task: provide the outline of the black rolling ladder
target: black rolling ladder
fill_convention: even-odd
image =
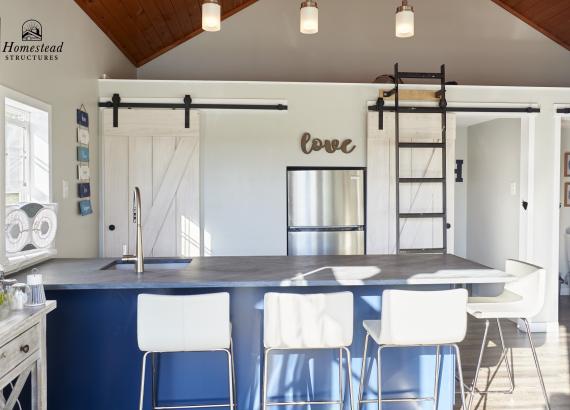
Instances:
[[[445,79],[445,65],[442,65],[439,73],[408,72],[399,72],[398,63],[394,66],[395,88],[384,94],[385,97],[394,95],[395,127],[395,135],[396,153],[395,157],[396,181],[396,253],[447,253],[447,231],[448,227],[447,214],[446,159],[446,143],[447,109]],[[441,113],[441,142],[400,142],[400,112],[413,113],[413,109],[400,106],[399,95],[399,84],[401,79],[439,80],[441,87],[436,96],[439,100],[438,107],[419,111],[416,112],[426,112]],[[402,184],[410,184],[413,183],[442,183],[442,207],[441,212],[427,213],[400,213],[400,188]],[[442,248],[426,248],[402,249],[400,245],[401,229],[401,219],[433,219],[442,218]],[[413,149],[441,149],[441,177],[433,178],[400,178],[400,155],[401,149]]]

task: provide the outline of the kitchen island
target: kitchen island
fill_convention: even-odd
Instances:
[[[355,294],[354,338],[352,347],[353,385],[356,394],[362,357],[362,320],[379,318],[381,291],[387,287],[413,287],[417,289],[443,289],[462,284],[505,283],[513,279],[510,275],[452,255],[370,255],[366,256],[252,257],[219,257],[197,258],[179,269],[174,263],[152,266],[142,275],[117,267],[112,259],[57,259],[39,265],[49,298],[57,300],[59,309],[48,319],[49,407],[59,409],[132,409],[137,407],[142,353],[136,347],[136,301],[138,293],[187,294],[226,291],[230,294],[237,377],[238,409],[259,409],[263,323],[263,294],[269,291],[310,293],[349,290]],[[218,402],[227,397],[224,357],[209,353],[187,355],[176,353],[162,356],[159,360],[160,377],[156,388],[162,405],[187,403],[189,397],[202,402]],[[280,398],[289,400],[294,389],[296,398],[318,400],[338,393],[336,381],[338,359],[331,351],[314,354],[296,354],[272,359],[270,394],[277,390]],[[429,348],[408,349],[391,349],[383,358],[383,384],[386,397],[433,394],[435,352]],[[454,376],[452,352],[445,350],[442,364],[439,409],[452,409]],[[385,404],[384,409],[407,409],[406,404]],[[375,375],[370,377],[368,391],[374,394]],[[14,276],[23,281],[25,272]],[[146,408],[150,408],[150,394],[145,394],[148,401]]]

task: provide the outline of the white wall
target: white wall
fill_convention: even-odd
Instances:
[[[469,184],[467,190],[467,258],[498,269],[504,269],[505,259],[519,257],[519,212],[520,202],[519,198],[520,176],[521,122],[517,119],[497,119],[468,127],[467,148],[469,166]],[[516,184],[517,190],[515,196],[510,191],[512,182]]]
[[[463,257],[467,257],[467,188],[468,184],[467,171],[468,164],[467,151],[467,127],[458,125],[456,130],[455,151],[456,160],[464,160],[462,170],[463,182],[455,182],[455,215],[454,254]]]
[[[38,1],[30,0],[0,0],[1,42],[11,41],[20,42],[22,23],[31,18],[37,19],[43,25],[43,40],[47,43],[65,43],[58,61],[49,62],[37,61],[6,61],[4,53],[0,53],[0,84],[50,104],[52,108],[52,182],[53,200],[59,204],[59,226],[57,245],[60,257],[90,257],[98,255],[98,202],[99,192],[98,169],[99,150],[97,108],[97,80],[103,72],[115,78],[132,78],[136,75],[134,67],[80,8],[73,1],[49,0]],[[91,191],[95,214],[84,217],[78,216],[76,191],[76,152],[75,111],[83,103],[90,115],[92,141],[90,145],[92,185]],[[69,197],[65,200],[62,196],[62,182],[65,178],[69,183]]]
[[[171,50],[137,70],[140,79],[288,81],[338,82],[372,82],[379,74],[392,73],[394,63],[399,62],[403,71],[434,71],[445,62],[449,79],[457,80],[461,84],[570,86],[570,52],[489,0],[442,0],[414,1],[415,15],[415,38],[399,39],[394,36],[394,13],[399,1],[371,0],[328,0],[320,2],[319,34],[306,36],[299,32],[299,1],[261,0],[224,21],[220,33],[203,33]]]
[[[570,228],[570,207],[564,207],[564,184],[570,181],[570,177],[564,177],[564,152],[570,152],[570,120],[562,120],[561,149],[561,171],[560,194],[560,201],[561,205],[560,212],[560,243],[559,270],[561,277],[565,277],[570,270],[568,262],[567,241],[565,234],[567,228]]]

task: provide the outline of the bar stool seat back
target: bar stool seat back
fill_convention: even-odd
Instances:
[[[466,307],[468,294],[466,289],[454,289],[454,290],[436,291],[429,292],[419,291],[385,290],[382,295],[382,304],[380,332],[378,343],[384,345],[438,345],[459,343],[466,337],[467,321]]]
[[[270,292],[264,295],[264,344],[266,348],[281,349],[288,349],[339,348],[351,345],[353,336],[353,294],[349,292],[343,292],[323,294],[304,294],[274,293]]]
[[[138,307],[137,326],[138,346],[141,351],[170,352],[183,351],[195,351],[219,349],[229,349],[231,334],[229,311],[230,297],[228,293],[216,293],[212,294],[181,296],[142,294],[138,296]]]

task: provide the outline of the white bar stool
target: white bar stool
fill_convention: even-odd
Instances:
[[[380,410],[383,402],[409,402],[434,401],[434,409],[437,409],[438,401],[440,349],[443,345],[454,347],[456,361],[460,382],[462,408],[465,409],[463,380],[459,348],[456,344],[463,340],[466,334],[467,320],[466,306],[468,294],[466,289],[455,289],[440,291],[419,291],[387,290],[383,292],[382,297],[381,320],[366,320],[362,323],[366,331],[358,400],[358,410],[363,404],[372,403],[377,403]],[[381,353],[383,349],[398,347],[432,347],[436,347],[435,385],[433,397],[404,398],[382,399],[381,372]],[[366,362],[369,338],[373,339],[378,346],[377,355],[377,365],[378,399],[364,399],[364,378],[366,370]]]
[[[497,392],[504,393],[511,393],[514,389],[514,380],[504,341],[500,323],[500,319],[521,319],[525,326],[536,369],[547,409],[551,409],[535,347],[532,338],[528,319],[537,315],[543,307],[545,295],[545,270],[537,266],[515,260],[506,260],[505,272],[518,276],[516,280],[505,285],[504,290],[500,295],[487,297],[469,297],[467,309],[470,315],[478,319],[485,320],[485,328],[480,352],[473,382],[470,389],[469,408],[471,408],[475,392],[482,394]],[[483,391],[477,389],[477,382],[484,352],[486,346],[490,320],[496,320],[502,346],[502,352],[498,366],[505,360],[511,388],[507,390],[489,390],[489,386]]]
[[[338,404],[342,410],[344,405],[342,381],[343,351],[346,355],[346,362],[350,410],[353,402],[352,393],[351,356],[348,347],[352,344],[353,332],[353,294],[349,292],[338,292],[340,293],[311,294],[266,293],[264,299],[264,347],[262,409],[266,410],[269,406],[312,405]],[[272,402],[268,401],[268,373],[270,352],[294,350],[311,350],[314,349],[339,349],[339,400],[333,401]]]
[[[148,355],[153,353],[152,391],[152,409],[178,409],[226,407],[232,410],[235,406],[235,373],[232,349],[230,314],[230,297],[228,293],[215,293],[200,295],[178,296],[142,294],[138,296],[137,325],[138,347],[144,353],[142,361],[141,381],[139,410],[143,410],[146,361]],[[229,383],[229,403],[219,404],[175,406],[157,406],[155,386],[156,381],[155,354],[172,352],[225,352],[228,360],[227,370]]]

